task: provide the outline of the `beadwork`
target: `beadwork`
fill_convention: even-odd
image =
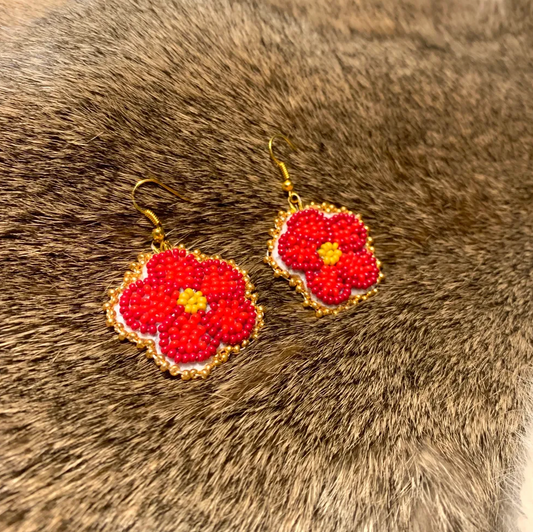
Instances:
[[[246,273],[238,268],[233,261],[226,262],[218,257],[211,258],[196,251],[192,253],[181,246],[153,254],[140,254],[138,262],[130,265],[132,272],[126,273],[123,284],[118,289],[110,291],[111,300],[103,306],[107,311],[109,325],[114,327],[121,339],[127,338],[141,348],[147,348],[147,356],[154,359],[163,371],[169,370],[172,375],[180,374],[184,380],[197,377],[206,377],[212,369],[228,359],[231,352],[238,352],[248,345],[250,339],[256,338],[262,323],[263,312],[261,307],[256,305],[257,296],[252,293],[253,287]]]
[[[339,260],[342,255],[342,251],[339,247],[339,242],[330,243],[332,242],[327,242],[318,247],[318,253],[326,265],[335,265]]]
[[[326,314],[335,313],[366,299],[377,292],[377,285],[384,276],[380,271],[380,262],[376,259],[368,232],[360,217],[344,208],[339,209],[329,204],[316,205],[312,202],[310,206],[294,212],[281,211],[276,220],[276,226],[271,232],[273,239],[269,241],[266,262],[272,266],[276,275],[285,277],[304,297],[304,305],[313,307],[319,316]]]
[[[177,302],[178,306],[183,306],[186,313],[195,314],[199,311],[205,311],[207,307],[207,298],[203,296],[202,291],[196,291],[191,288],[187,288],[182,292],[180,293]]]

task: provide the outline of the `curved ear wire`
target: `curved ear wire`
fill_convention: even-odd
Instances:
[[[193,201],[181,195],[178,191],[154,178],[146,178],[148,179],[139,180],[132,189],[131,195],[134,206],[140,213],[144,215],[153,223],[154,227],[152,234],[153,241],[152,248],[155,251],[162,251],[171,247],[170,243],[165,240],[165,233],[159,219],[151,209],[140,207],[135,198],[135,194],[140,187],[148,183],[152,183],[157,185],[169,192],[185,201],[191,202]],[[155,244],[159,244],[159,248],[158,250]]]
[[[134,206],[139,212],[147,217],[156,227],[161,226],[161,222],[155,214],[151,209],[145,208],[140,207],[135,198],[135,194],[138,189],[145,184],[149,183],[153,183],[157,185],[185,201],[191,202],[193,201],[183,196],[177,191],[154,178],[146,178],[148,179],[139,180],[135,185],[131,193],[132,199]]]
[[[281,134],[276,134],[270,138],[268,145],[271,159],[277,165],[284,180],[282,186],[284,191],[288,192],[288,199],[290,207],[293,212],[299,209],[303,209],[300,197],[293,190],[293,185],[290,179],[289,173],[285,163],[281,161],[274,155],[273,148],[274,139],[279,138],[285,141],[290,146],[292,150],[296,151],[296,147],[289,139],[289,138]]]
[[[289,138],[281,134],[276,134],[270,138],[269,143],[269,150],[271,158],[276,165],[281,166],[281,165],[285,166],[283,162],[279,161],[275,156],[273,152],[273,143],[276,138],[279,138],[283,140],[290,146],[292,150],[296,151],[296,146],[291,142]]]

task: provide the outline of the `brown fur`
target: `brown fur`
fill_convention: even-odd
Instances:
[[[0,0],[0,40],[12,34],[22,30],[21,26],[30,23],[38,17],[43,15],[48,11],[69,0]]]
[[[1,485],[0,519],[4,530],[24,532],[61,530],[339,532],[511,531],[513,488],[508,481],[516,467],[528,398],[532,350],[533,173],[530,162],[533,139],[533,89],[531,85],[531,10],[529,1],[347,2],[246,2],[167,0],[95,0],[64,5],[7,39],[0,52],[1,269]],[[118,284],[129,262],[149,247],[150,224],[133,209],[128,195],[133,183],[150,172],[194,199],[189,205],[153,190],[142,197],[162,218],[172,240],[235,260],[250,271],[266,310],[266,325],[258,342],[203,382],[185,382],[163,377],[155,365],[105,328],[101,306],[107,289]],[[278,175],[268,159],[266,140],[275,131],[287,132],[301,149],[289,157],[293,181],[305,201],[331,201],[359,211],[370,226],[387,277],[378,295],[361,307],[321,321],[300,306],[300,298],[261,261],[275,213],[286,206]]]

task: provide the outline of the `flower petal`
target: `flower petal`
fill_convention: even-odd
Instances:
[[[350,287],[345,284],[339,273],[337,266],[328,266],[324,265],[320,271],[316,272],[310,272],[306,274],[307,286],[316,297],[326,304],[331,305],[338,305],[345,301],[350,297],[351,293]]]
[[[163,284],[180,289],[191,288],[198,291],[199,285],[199,280],[202,276],[202,270],[201,265],[195,256],[182,249],[174,249],[153,256],[147,265],[147,270],[148,276],[147,281],[154,286],[158,286]]]
[[[205,360],[216,353],[217,348],[220,343],[220,339],[211,337],[208,333],[207,321],[205,312],[200,311],[195,314],[183,313],[174,320],[166,333],[160,332],[160,338],[159,342],[163,353],[170,358],[174,359],[178,362],[192,362]]]
[[[295,233],[301,238],[305,238],[311,241],[322,244],[327,235],[326,233],[327,227],[327,219],[321,211],[315,209],[309,208],[294,213],[288,220],[287,225],[288,230]]]
[[[379,275],[379,270],[377,266],[376,259],[372,253],[366,249],[355,252],[347,252],[342,255],[336,266],[340,277],[350,288],[361,289],[368,289],[376,283]]]
[[[241,273],[226,262],[214,259],[210,259],[201,263],[202,273],[202,279],[200,285],[200,289],[210,305],[223,299],[227,301],[239,299],[243,298],[246,290],[246,283]]]
[[[323,262],[317,252],[318,248],[327,240],[328,233],[327,228],[327,220],[322,212],[312,209],[306,209],[295,213],[288,219],[286,232],[282,234],[278,241],[278,252],[281,258],[286,265],[295,270],[300,270],[313,271],[318,270],[322,267]]]
[[[249,337],[255,325],[256,317],[256,312],[255,308],[251,302],[243,297],[229,302],[222,300],[214,304],[212,308],[206,315],[205,321],[209,335],[217,340],[230,345],[235,345],[239,344],[245,339]]]
[[[358,251],[364,248],[367,238],[367,232],[362,221],[352,214],[343,212],[335,215],[327,219],[329,236],[329,241],[338,243],[342,252],[354,251]]]

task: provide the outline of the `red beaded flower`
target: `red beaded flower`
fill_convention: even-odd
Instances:
[[[285,265],[292,270],[303,272],[308,289],[318,299],[328,305],[338,305],[348,300],[352,294],[353,289],[364,292],[377,283],[380,272],[373,253],[367,248],[367,232],[364,225],[359,218],[350,213],[344,212],[328,215],[317,209],[307,208],[291,215],[287,220],[286,229],[279,238],[277,244],[277,252]]]
[[[250,337],[256,322],[256,310],[252,302],[245,297],[246,283],[241,272],[224,261],[216,259],[200,261],[192,254],[183,249],[171,249],[152,256],[146,265],[146,276],[130,284],[121,295],[119,301],[119,312],[128,328],[156,339],[160,352],[177,363],[200,362],[214,356],[221,345],[237,346]]]

